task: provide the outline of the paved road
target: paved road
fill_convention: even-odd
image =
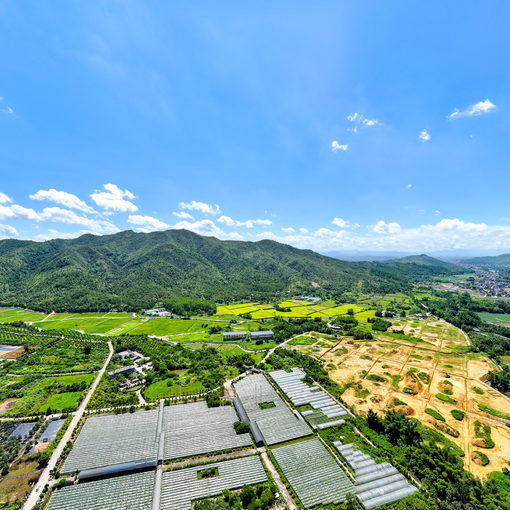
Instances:
[[[40,501],[39,497],[44,487],[50,480],[50,473],[55,467],[60,457],[65,446],[72,436],[85,411],[86,407],[107,367],[114,352],[111,342],[108,341],[109,353],[101,369],[98,373],[96,378],[91,386],[77,411],[73,413],[74,416],[68,428],[64,434],[61,440],[53,452],[48,464],[42,473],[38,481],[34,487],[23,507],[23,510],[31,510]]]

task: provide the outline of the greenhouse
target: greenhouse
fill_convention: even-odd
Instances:
[[[342,419],[348,415],[346,409],[318,386],[309,386],[302,381],[306,375],[300,368],[294,368],[289,372],[284,370],[280,370],[269,372],[270,375],[295,406],[309,405],[314,409],[301,412],[313,428],[323,429],[328,427],[340,425],[345,421]]]
[[[346,501],[347,495],[355,493],[354,485],[334,458],[319,439],[311,439],[272,450],[273,455],[288,481],[304,506],[311,507],[318,505],[338,504]]]
[[[68,510],[72,509],[81,510],[124,510],[128,508],[132,510],[151,510],[154,486],[155,472],[151,471],[90,482],[66,487],[56,490],[53,494],[46,510]]]
[[[66,473],[113,465],[145,460],[156,460],[159,439],[156,435],[159,410],[150,410],[127,414],[95,416],[87,419],[64,465],[62,472]]]
[[[164,459],[173,459],[252,445],[250,433],[236,434],[233,425],[238,419],[235,409],[230,406],[224,406],[213,408],[208,408],[206,403],[202,401],[194,403],[176,405],[166,407],[164,411],[163,430],[165,434],[164,445]]]
[[[258,455],[230,460],[171,471],[163,473],[160,506],[161,510],[191,510],[193,501],[199,499],[220,495],[223,490],[240,488],[246,485],[251,485],[266,482],[267,476]],[[199,479],[199,471],[217,467],[217,476]]]
[[[356,485],[356,495],[361,504],[368,510],[381,505],[392,503],[412,494],[417,491],[397,469],[387,462],[378,464],[368,455],[360,452],[355,444],[344,444],[340,441],[334,441],[334,446],[338,450],[355,473]]]
[[[263,375],[256,374],[244,377],[234,384],[235,390],[250,421],[256,424],[266,443],[270,445],[309,435],[313,432],[305,421],[299,418],[292,412]]]

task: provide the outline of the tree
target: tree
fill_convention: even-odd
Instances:
[[[255,490],[251,486],[245,485],[242,489],[240,493],[240,498],[242,503],[244,507],[248,507],[248,506],[256,496]]]

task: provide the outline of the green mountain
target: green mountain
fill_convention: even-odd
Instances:
[[[484,265],[505,266],[510,265],[510,254],[503,254],[496,256],[476,257],[468,259],[465,259],[461,261],[464,264],[480,265]]]
[[[336,296],[346,291],[358,290],[362,292],[392,292],[405,289],[408,283],[396,273],[391,274],[375,264],[345,262],[268,240],[256,242],[226,241],[201,236],[185,230],[171,230],[162,232],[138,233],[128,231],[106,236],[85,235],[76,239],[41,242],[10,240],[0,241],[0,304],[24,306],[44,310],[75,311],[119,309],[138,309],[151,306],[163,299],[178,296],[196,297],[228,302],[233,300],[270,299],[312,292],[311,281],[318,282],[321,287],[317,292],[324,296]]]
[[[465,268],[461,268],[457,265],[434,258],[424,254],[419,255],[413,255],[391,260],[380,264],[386,267],[391,273],[412,278],[416,278],[428,276],[435,276],[459,274],[466,272]]]

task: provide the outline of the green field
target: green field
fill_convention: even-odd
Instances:
[[[0,378],[0,393],[2,400],[9,398],[18,398],[14,406],[3,415],[27,415],[47,412],[48,408],[55,412],[70,411],[76,408],[81,397],[94,378],[94,374],[79,374],[67,376],[35,378],[31,376]]]
[[[155,401],[164,398],[176,396],[196,394],[202,392],[204,389],[203,385],[194,376],[183,374],[177,377],[179,378],[166,379],[153,383],[146,388],[143,392],[144,397],[149,401]]]
[[[62,340],[57,343],[48,347],[44,347],[22,357],[17,360],[9,366],[9,372],[17,374],[54,374],[70,372],[91,372],[99,370],[108,352],[106,343],[97,343],[75,340]],[[90,352],[85,352],[90,348]]]
[[[500,314],[484,312],[479,312],[478,315],[483,321],[489,322],[497,324],[510,324],[510,314]]]

